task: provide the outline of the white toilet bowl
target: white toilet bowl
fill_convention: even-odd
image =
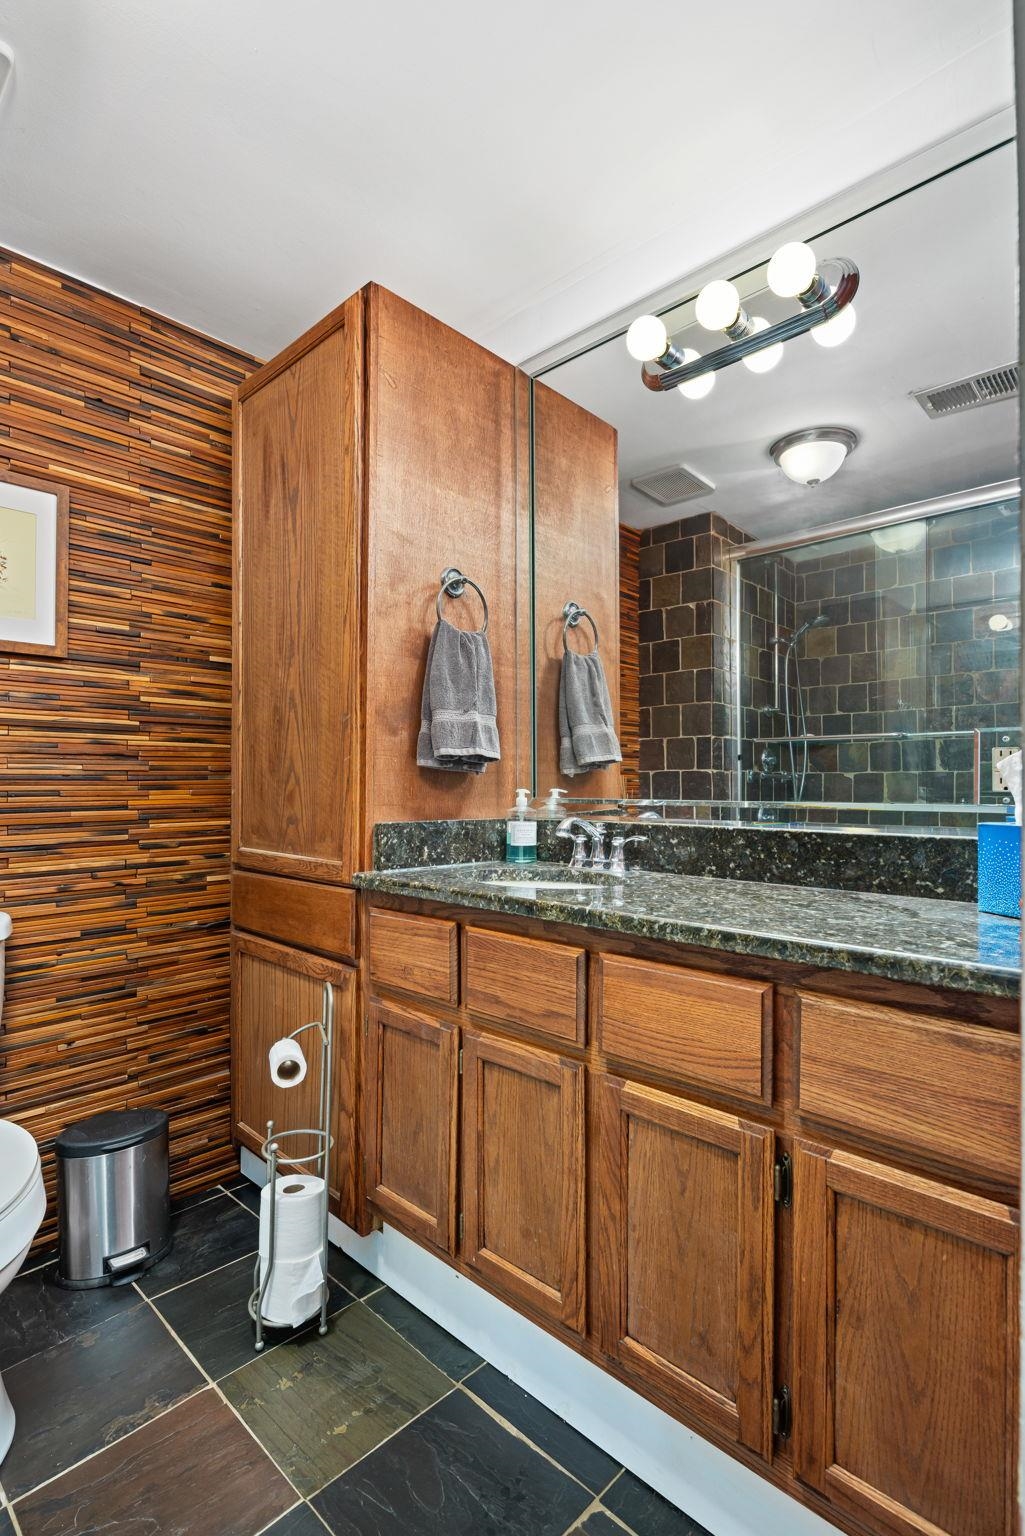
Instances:
[[[18,1272],[44,1216],[46,1203],[40,1160],[35,1141],[28,1131],[10,1121],[0,1120],[0,1294],[4,1291]],[[14,1411],[0,1377],[0,1463],[4,1459],[13,1439],[15,1423]]]

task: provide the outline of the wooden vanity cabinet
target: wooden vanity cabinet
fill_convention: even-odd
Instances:
[[[835,997],[793,967],[690,952],[675,962],[666,946],[623,943],[601,934],[422,904],[376,908],[388,932],[413,934],[408,967],[372,965],[365,1068],[369,1206],[697,1431],[854,1536],[1009,1536],[1015,1527],[1018,1213],[1010,1204],[1016,1184],[1019,1041],[1014,1003],[838,977]]]
[[[1018,1218],[1004,1205],[840,1151],[798,1143],[795,1158],[795,1307],[794,1456],[797,1475],[836,1505],[877,1529],[903,1536],[1011,1536],[1017,1529],[1014,1494]]]
[[[313,1030],[303,1035],[300,1042],[309,1066],[304,1081],[287,1089],[274,1086],[267,1067],[270,1044],[293,1030],[322,1016],[324,981],[334,987],[334,1146],[331,1164],[332,1210],[354,1228],[364,1225],[357,1174],[356,1077],[359,974],[355,968],[300,949],[235,932],[231,944],[232,986],[232,1116],[237,1140],[251,1152],[260,1154],[271,1118],[279,1130],[299,1126],[316,1127],[319,1113],[320,1039]],[[295,1138],[282,1143],[282,1150],[305,1156],[315,1150],[309,1138]]]
[[[368,1009],[364,1098],[368,1197],[380,1213],[447,1254],[456,1251],[456,1115],[459,1062],[459,1034],[451,1023],[395,1006],[375,1003]]]
[[[537,1312],[582,1335],[585,1323],[585,1176],[584,1065],[533,1047],[498,1041],[467,1030],[464,1034],[461,1120],[462,1256],[470,1266]]]
[[[592,1307],[596,1337],[603,1352],[694,1417],[769,1459],[771,1455],[774,1260],[773,1133],[766,1128],[606,1073],[595,1076],[596,1142],[592,1150],[595,1223]]]

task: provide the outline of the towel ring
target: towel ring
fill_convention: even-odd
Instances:
[[[481,588],[472,580],[456,568],[448,568],[441,573],[441,586],[437,596],[436,609],[438,620],[442,619],[442,598],[447,595],[456,598],[463,596],[467,586],[471,587],[479,596],[484,612],[484,621],[479,633],[486,633],[489,621],[489,613],[487,601]]]
[[[596,624],[592,616],[586,609],[574,602],[566,602],[563,612],[564,621],[563,632],[563,640],[564,650],[567,648],[568,629],[577,627],[581,620],[586,618],[591,626],[594,638],[594,650],[599,649],[599,637]]]

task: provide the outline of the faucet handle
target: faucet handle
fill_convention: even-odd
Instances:
[[[610,870],[614,873],[621,874],[626,872],[625,849],[628,844],[638,842],[649,842],[647,836],[639,834],[630,835],[616,834],[613,838],[612,842],[610,860]]]
[[[587,841],[586,835],[581,832],[574,833],[564,824],[557,829],[556,835],[560,838],[571,840],[573,847],[570,863],[570,869],[580,869],[584,867],[586,862],[585,846]]]

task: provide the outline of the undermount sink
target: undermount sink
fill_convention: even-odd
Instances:
[[[525,869],[518,873],[490,872],[480,877],[482,883],[502,889],[512,894],[534,892],[541,890],[577,893],[600,888],[608,883],[610,877],[606,872],[584,870],[572,871],[567,868],[564,873],[555,876],[549,875],[537,876],[530,873]]]

